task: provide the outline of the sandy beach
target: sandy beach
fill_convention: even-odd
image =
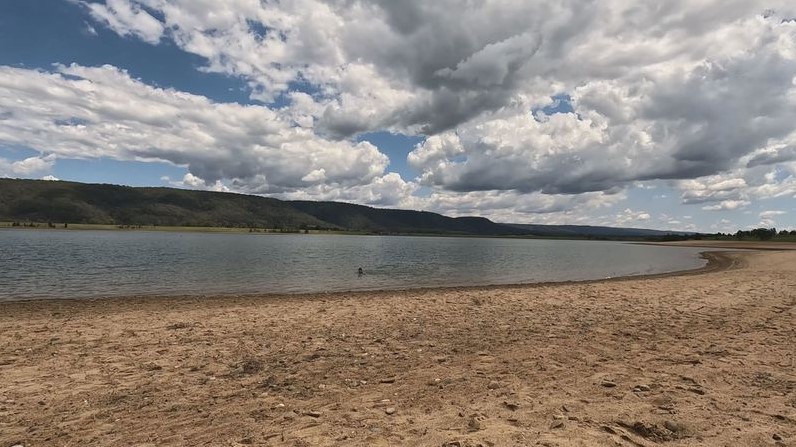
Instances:
[[[796,445],[796,250],[715,254],[711,268],[695,274],[578,283],[296,296],[142,298],[0,303],[0,447],[23,446],[341,445],[366,446],[741,446]]]

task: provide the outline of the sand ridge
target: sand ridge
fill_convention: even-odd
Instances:
[[[732,253],[725,268],[702,274],[534,286],[466,288],[303,296],[55,301],[0,304],[0,445],[53,446],[80,445],[220,445],[617,446],[737,446],[796,445],[796,252]]]

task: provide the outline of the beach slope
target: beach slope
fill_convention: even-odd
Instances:
[[[723,268],[699,274],[582,283],[277,297],[154,298],[0,303],[0,446],[129,445],[236,445],[601,446],[741,446],[796,445],[796,251],[729,254]]]

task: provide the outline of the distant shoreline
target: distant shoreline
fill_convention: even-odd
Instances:
[[[370,236],[415,237],[475,238],[498,239],[560,240],[589,241],[640,242],[649,240],[641,237],[613,237],[562,236],[495,234],[439,233],[405,232],[375,232],[363,230],[296,230],[283,230],[271,228],[213,227],[133,225],[95,224],[69,224],[65,228],[63,222],[49,228],[46,223],[39,222],[37,226],[32,227],[26,226],[12,227],[10,222],[0,222],[0,231],[6,230],[11,231],[90,231],[113,232],[152,232],[175,233],[275,235],[299,235]]]
[[[708,248],[734,250],[738,249],[743,250],[760,250],[769,251],[796,250],[796,243],[792,242],[766,241],[736,241],[714,240],[686,240],[684,241],[660,242],[637,242],[637,244],[644,245],[680,247],[687,247]]]

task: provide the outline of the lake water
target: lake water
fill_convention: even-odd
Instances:
[[[69,298],[138,295],[288,293],[523,283],[590,279],[667,272],[696,268],[706,263],[697,256],[704,249],[637,245],[617,242],[431,237],[230,234],[150,232],[26,230],[0,230],[0,300],[43,298]],[[356,274],[361,265],[365,275]]]

